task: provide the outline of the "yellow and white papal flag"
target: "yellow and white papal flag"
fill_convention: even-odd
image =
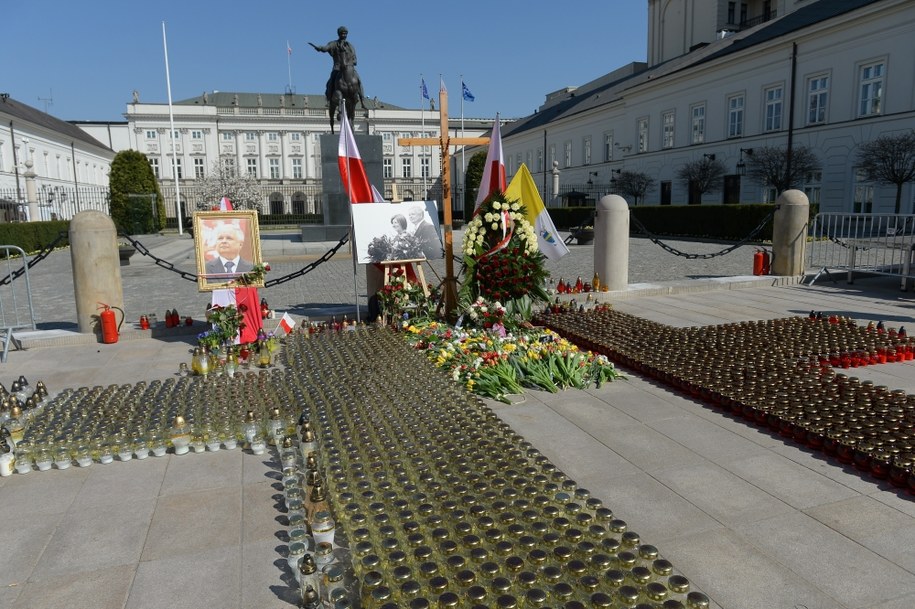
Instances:
[[[538,238],[539,249],[548,258],[554,261],[569,253],[569,250],[559,235],[547,210],[543,203],[531,174],[523,162],[505,192],[506,199],[519,201],[526,207],[526,218],[531,223]]]

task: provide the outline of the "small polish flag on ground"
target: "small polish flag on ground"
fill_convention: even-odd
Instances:
[[[288,312],[285,312],[279,322],[279,327],[283,329],[286,334],[289,334],[293,329],[296,324],[295,323],[294,319],[290,316]]]

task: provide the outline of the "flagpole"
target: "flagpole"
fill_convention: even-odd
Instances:
[[[183,234],[180,193],[180,188],[178,176],[178,169],[177,150],[174,139],[174,121],[169,66],[167,46],[165,21],[162,21],[162,29],[167,91],[169,113],[170,129],[170,137],[173,167],[173,174],[175,182],[176,208],[177,223],[179,236]]]
[[[352,191],[351,170],[349,163],[350,154],[348,148],[348,138],[345,130],[349,129],[352,133],[355,141],[355,134],[348,122],[346,112],[346,103],[345,99],[341,101],[341,124],[346,123],[342,126],[344,145],[344,157],[347,162],[347,169],[346,173],[347,181],[346,187],[347,193],[347,198],[350,199],[349,211],[350,217],[350,224],[349,231],[351,254],[353,266],[354,294],[356,314],[356,322],[361,324],[361,316],[359,302],[357,271],[357,254],[355,244],[354,222],[351,195]]]
[[[462,145],[461,150],[461,178],[463,186],[461,190],[463,197],[466,198],[465,188],[466,190],[466,178],[465,180],[466,168],[464,154],[466,145]],[[465,138],[464,127],[464,87],[463,74],[460,75],[462,88],[461,97],[461,138]],[[462,215],[463,219],[465,206],[463,200],[461,203]],[[468,219],[464,218],[465,222]]]
[[[287,39],[287,69],[288,73],[289,87],[288,92],[292,94],[293,88],[292,88],[291,65],[291,56],[292,50]]]
[[[425,114],[424,93],[423,89],[424,85],[423,75],[421,74],[420,98],[421,106],[421,137],[425,137]],[[420,172],[422,175],[424,192],[423,193],[423,200],[427,199],[427,185],[426,176],[422,169],[422,160],[424,147],[420,147]]]

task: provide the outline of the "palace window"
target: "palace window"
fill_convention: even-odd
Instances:
[[[861,66],[860,71],[860,94],[858,116],[861,117],[882,114],[883,84],[884,86],[885,65],[882,61]]]
[[[783,87],[778,86],[769,88],[765,90],[765,121],[764,130],[768,132],[781,130],[782,126],[783,102]]]

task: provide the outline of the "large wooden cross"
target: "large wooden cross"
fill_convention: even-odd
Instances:
[[[449,132],[447,91],[440,86],[439,97],[440,127],[440,135],[439,139],[431,138],[398,138],[398,145],[407,147],[439,145],[441,153],[441,162],[442,200],[444,219],[443,227],[444,233],[444,253],[446,269],[446,276],[444,280],[445,312],[449,317],[455,308],[457,299],[456,280],[454,272],[452,224],[451,188],[450,179],[450,146],[465,145],[488,145],[490,138],[483,137],[462,137],[450,138]]]

